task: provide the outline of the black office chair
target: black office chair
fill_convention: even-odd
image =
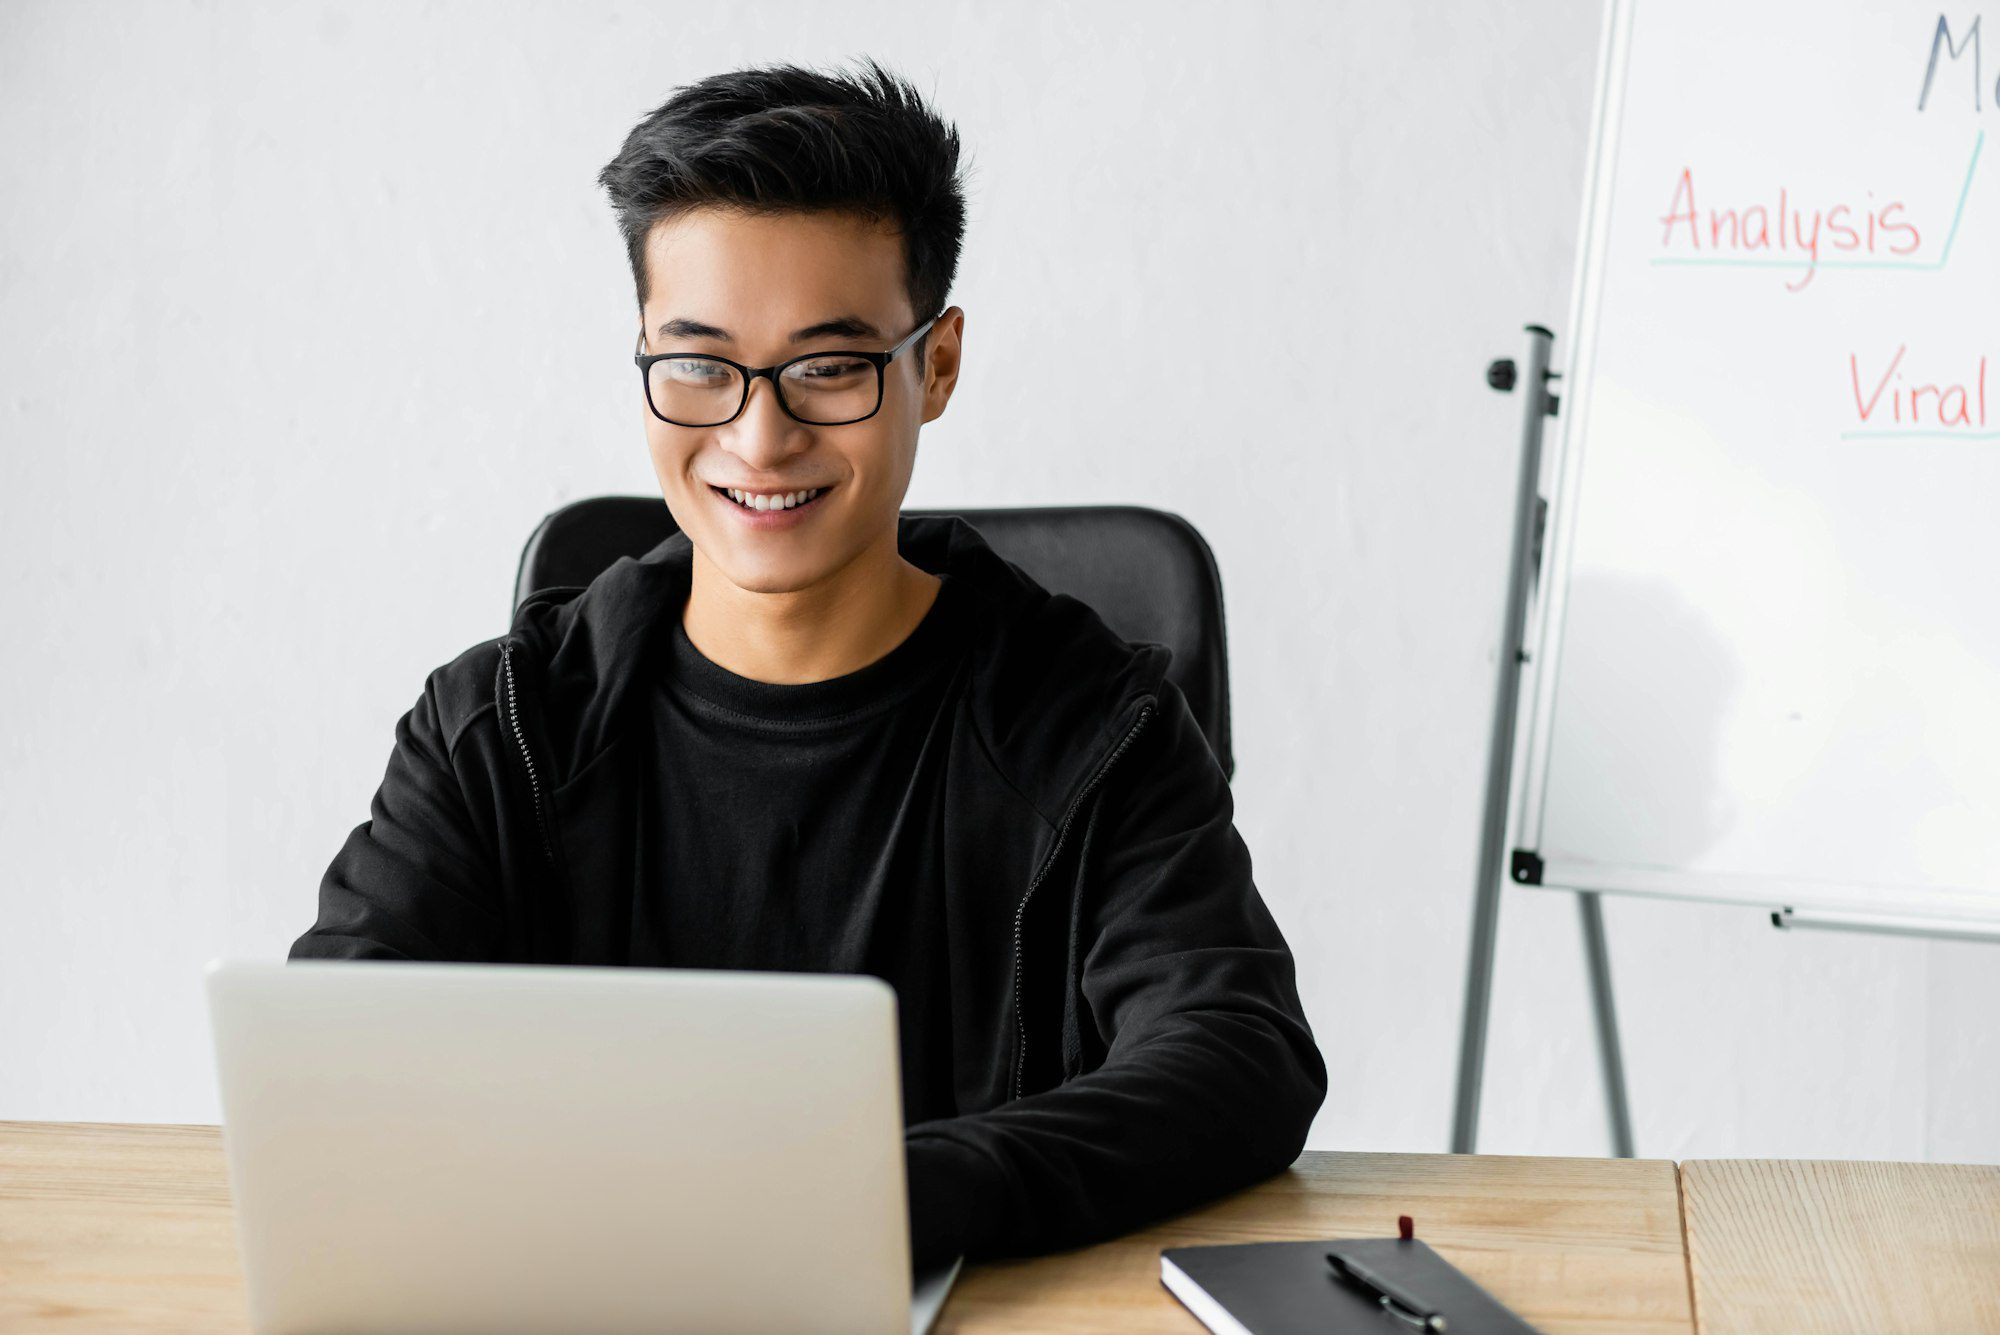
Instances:
[[[1111,505],[942,511],[906,510],[908,516],[957,516],[973,526],[994,550],[1052,592],[1067,593],[1094,608],[1114,632],[1129,641],[1164,644],[1172,653],[1167,675],[1179,686],[1228,778],[1234,775],[1221,584],[1212,552],[1195,528],[1179,515],[1144,507]],[[641,557],[678,531],[678,525],[659,497],[605,496],[574,501],[547,515],[529,537],[519,562],[514,599],[516,608],[534,590],[556,586],[584,586],[621,556]]]

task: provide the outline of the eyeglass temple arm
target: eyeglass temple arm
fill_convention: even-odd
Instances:
[[[944,312],[940,312],[924,322],[888,351],[884,360],[892,360],[926,332],[941,318]]]

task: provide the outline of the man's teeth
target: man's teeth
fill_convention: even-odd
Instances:
[[[776,495],[752,494],[729,488],[726,493],[739,504],[759,511],[793,508],[818,496],[825,488]]]

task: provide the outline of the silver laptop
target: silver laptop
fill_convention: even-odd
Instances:
[[[228,1161],[253,1329],[258,1332],[839,1332],[928,1331],[959,1266],[911,1277],[894,989],[873,976],[668,969],[313,961],[212,962],[206,970]]]

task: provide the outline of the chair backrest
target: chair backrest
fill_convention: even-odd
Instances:
[[[1234,776],[1221,580],[1211,551],[1196,529],[1181,516],[1147,507],[1110,505],[959,510],[905,510],[907,516],[955,515],[975,527],[993,549],[1051,592],[1068,594],[1092,607],[1115,633],[1130,641],[1158,643],[1172,651],[1167,674],[1181,690],[1227,777]],[[669,510],[659,497],[605,496],[574,501],[547,515],[526,541],[518,569],[514,599],[516,607],[534,590],[556,586],[584,586],[621,556],[640,557],[679,530]]]

